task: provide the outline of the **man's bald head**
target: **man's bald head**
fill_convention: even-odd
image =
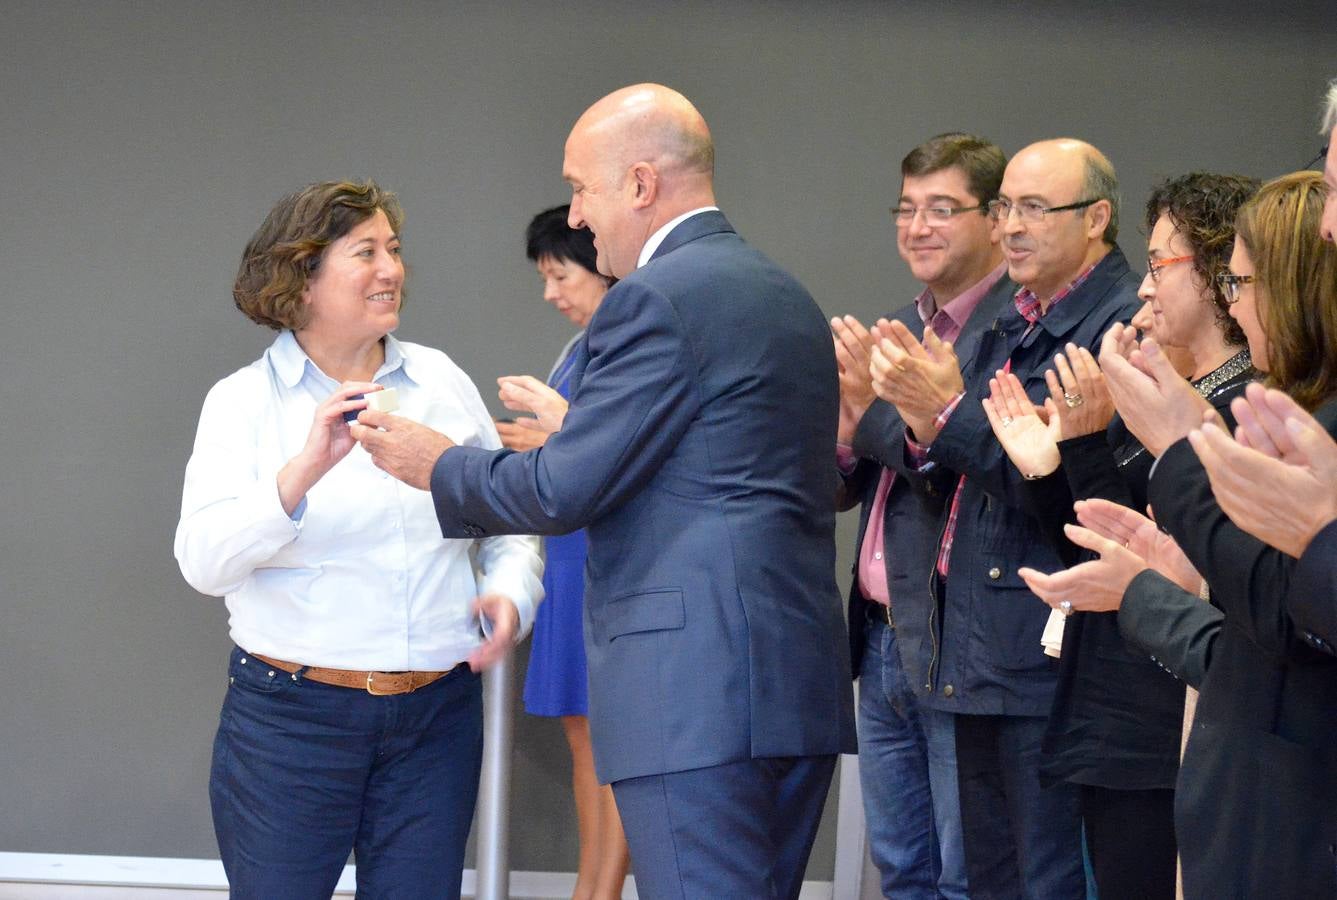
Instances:
[[[1012,211],[1001,223],[1004,249],[1012,279],[1036,292],[1044,305],[1053,294],[1105,255],[1114,244],[1118,227],[1118,185],[1112,164],[1099,150],[1084,141],[1063,138],[1033,143],[1015,154],[1006,168],[999,195]],[[1027,209],[1039,209],[1036,219],[1025,219]]]
[[[661,177],[671,174],[694,175],[708,180],[713,177],[714,149],[708,126],[699,112],[684,95],[662,85],[647,83],[625,87],[606,96],[594,104],[582,115],[573,128],[571,137],[596,141],[602,149],[601,155],[609,165],[623,170],[639,160],[654,163]]]
[[[701,114],[682,94],[658,84],[639,84],[617,90],[595,103],[578,119],[566,142],[563,176],[573,190],[569,224],[574,228],[588,227],[594,234],[600,273],[620,278],[634,270],[641,247],[658,228],[683,213],[714,204],[713,185],[714,152],[710,132]]]
[[[1068,177],[1080,177],[1081,199],[1107,200],[1109,205],[1109,221],[1103,233],[1104,242],[1113,247],[1117,240],[1119,213],[1118,181],[1113,165],[1099,149],[1084,141],[1072,138],[1059,138],[1033,143],[1017,153],[1013,160],[1028,156],[1038,165],[1053,168]]]

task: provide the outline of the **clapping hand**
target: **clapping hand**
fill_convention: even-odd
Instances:
[[[1188,437],[1208,474],[1214,494],[1223,511],[1245,532],[1292,556],[1299,558],[1317,533],[1337,518],[1337,444],[1317,421],[1284,393],[1251,383],[1244,398],[1235,398],[1231,407],[1237,419],[1238,443],[1215,424],[1206,424]]]
[[[1147,565],[1187,591],[1197,594],[1203,579],[1174,539],[1158,527],[1153,519],[1129,508],[1104,499],[1079,500],[1075,505],[1079,523],[1092,532],[1127,548],[1130,552],[1144,560]]]
[[[1045,374],[1046,381],[1057,417],[1058,440],[1065,440],[1104,431],[1115,414],[1114,403],[1099,366],[1089,350],[1068,342],[1065,353],[1055,355],[1056,369],[1047,370]]]
[[[1074,544],[1100,554],[1098,558],[1052,574],[1045,574],[1030,568],[1020,568],[1019,574],[1035,594],[1052,607],[1068,614],[1074,611],[1107,612],[1119,609],[1130,582],[1141,572],[1151,567],[1186,589],[1196,593],[1202,581],[1172,539],[1160,532],[1152,521],[1131,510],[1103,500],[1086,500],[1075,504],[1080,525],[1067,524],[1064,531]]]
[[[538,426],[548,434],[560,431],[569,405],[566,399],[554,389],[533,376],[524,375],[520,376],[503,376],[498,379],[499,388],[498,395],[504,406],[509,410],[532,413],[536,417]]]
[[[1012,373],[999,370],[989,382],[990,396],[981,402],[994,433],[1013,464],[1028,478],[1036,478],[1048,475],[1058,469],[1060,462],[1058,421],[1052,400],[1046,400],[1043,412],[1029,400],[1019,379]]]
[[[1199,426],[1211,406],[1174,369],[1153,338],[1146,338],[1137,345],[1135,332],[1129,327],[1116,322],[1102,340],[1100,367],[1115,405],[1129,431],[1157,458],[1171,445]]]
[[[848,445],[852,442],[859,423],[876,396],[872,386],[870,370],[870,356],[876,337],[873,331],[868,330],[853,316],[848,315],[830,320],[838,369],[840,392],[840,411],[837,438],[838,442]]]
[[[940,340],[930,327],[925,328],[923,342],[918,341],[906,326],[898,321],[890,321],[884,330],[879,323],[880,340],[872,348],[870,364],[873,388],[878,397],[896,406],[917,441],[930,444],[937,436],[936,418],[964,389],[959,363],[951,343]]]

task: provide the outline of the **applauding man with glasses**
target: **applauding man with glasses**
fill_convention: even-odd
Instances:
[[[859,765],[871,858],[879,869],[884,897],[960,899],[968,896],[960,821],[952,716],[919,703],[932,661],[928,576],[936,550],[939,518],[951,485],[942,490],[923,479],[898,477],[895,461],[903,458],[905,423],[892,405],[875,397],[868,369],[873,334],[850,315],[831,321],[841,373],[841,413],[837,455],[842,477],[842,509],[862,503],[855,574],[848,601],[853,676],[861,678],[858,713]],[[893,314],[918,338],[927,323],[968,359],[971,345],[1010,302],[1017,286],[1007,279],[996,222],[987,214],[987,202],[996,197],[1007,159],[997,145],[970,134],[950,133],[936,136],[913,149],[901,162],[902,184],[898,205],[892,208],[898,251],[924,289],[907,305]],[[874,330],[879,333],[890,324],[883,319]]]
[[[1011,159],[991,210],[1000,230],[1009,276],[1022,287],[982,337],[964,368],[952,346],[928,328],[921,343],[901,324],[892,322],[870,355],[876,394],[896,406],[908,427],[905,446],[906,470],[949,485],[932,571],[923,573],[932,593],[931,664],[920,690],[923,704],[953,717],[967,870],[972,896],[1085,897],[1078,791],[1072,782],[1041,781],[1041,749],[1056,682],[1054,666],[1042,651],[1041,638],[1047,613],[1016,574],[1021,565],[1048,571],[1060,564],[1028,506],[1032,497],[995,439],[979,401],[988,396],[988,381],[999,369],[1015,373],[1034,402],[1048,395],[1043,373],[1069,344],[1092,348],[1112,323],[1130,318],[1137,307],[1138,279],[1115,244],[1118,225],[1117,179],[1109,161],[1097,149],[1075,139],[1034,143]],[[1066,400],[1075,407],[1084,401],[1077,393]]]

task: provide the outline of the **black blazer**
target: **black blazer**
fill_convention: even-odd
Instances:
[[[1313,647],[1329,654],[1337,653],[1337,521],[1330,524],[1317,535],[1303,554],[1295,571],[1287,601],[1287,608],[1301,630],[1301,637]]]
[[[1122,790],[1173,789],[1178,775],[1185,691],[1183,683],[1120,635],[1115,613],[1078,613],[1066,619],[1058,683],[1043,745],[1042,774],[1051,778]],[[1104,498],[1142,512],[1146,507],[1149,476],[1153,459],[1116,416],[1106,431],[1060,442],[1062,466],[1052,477],[1027,483],[1038,492],[1053,479],[1065,480],[1071,496],[1061,503],[1037,504],[1044,527],[1069,566],[1093,556],[1067,540],[1061,525],[1075,520],[1071,499]],[[1255,373],[1252,367],[1217,387],[1208,399],[1232,429],[1235,422],[1228,405],[1233,397],[1240,395]]]
[[[1149,571],[1131,582],[1118,617],[1122,632],[1202,691],[1176,788],[1176,832],[1182,858],[1185,897],[1337,897],[1337,659],[1315,648],[1289,614],[1285,601],[1297,562],[1235,528],[1214,501],[1206,475],[1186,440],[1167,449],[1152,474],[1149,495],[1161,526],[1174,536],[1196,567],[1207,576],[1216,610]],[[1331,432],[1337,429],[1337,406],[1329,405],[1317,414]]]

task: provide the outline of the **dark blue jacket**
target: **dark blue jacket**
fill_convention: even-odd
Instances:
[[[1030,328],[1013,304],[1005,307],[980,338],[978,348],[963,369],[966,394],[930,448],[926,472],[913,473],[902,448],[894,462],[906,473],[936,480],[940,490],[954,491],[958,475],[966,475],[945,590],[932,565],[918,575],[933,591],[928,606],[926,659],[908,673],[915,688],[930,707],[954,713],[1035,716],[1049,715],[1056,678],[1054,661],[1045,656],[1039,640],[1050,609],[1030,592],[1016,572],[1023,565],[1051,572],[1062,566],[1033,513],[1036,498],[994,437],[980,401],[989,395],[988,380],[1008,362],[1034,403],[1049,395],[1043,375],[1068,342],[1095,349],[1112,323],[1129,320],[1141,303],[1136,296],[1139,280],[1116,247],[1099,262],[1084,283]],[[945,527],[946,504],[938,532]]]

